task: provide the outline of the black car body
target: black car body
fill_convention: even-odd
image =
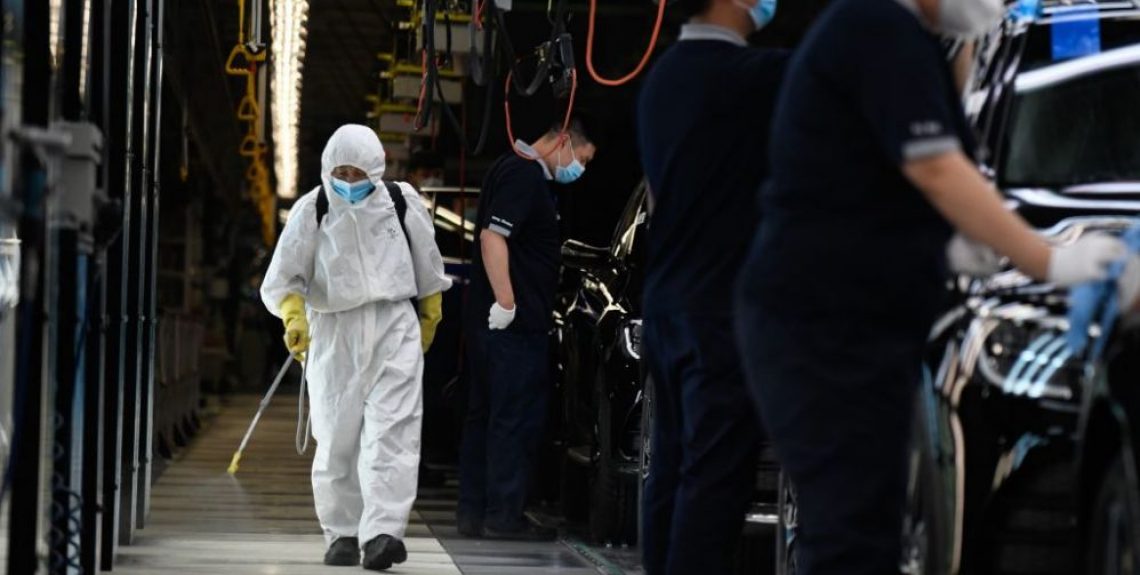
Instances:
[[[637,541],[641,490],[648,468],[652,430],[652,389],[641,367],[641,310],[646,234],[650,213],[648,187],[643,183],[633,191],[616,227],[610,247],[600,248],[569,240],[563,245],[564,285],[556,312],[554,338],[559,401],[557,446],[566,465],[561,470],[563,511],[568,518],[586,520],[590,538],[601,543],[633,544]],[[747,513],[745,534],[770,543],[770,532],[775,524],[778,472],[772,451],[762,447],[752,508]],[[738,573],[755,573],[755,565],[765,564],[768,573],[773,559],[771,545],[745,545],[737,555]]]
[[[639,493],[643,450],[643,388],[640,367],[641,297],[646,227],[648,211],[646,186],[642,183],[634,190],[620,218],[610,247],[594,247],[572,240],[563,244],[564,285],[555,314],[554,340],[560,426],[557,433],[568,469],[561,474],[563,507],[568,517],[588,520],[590,535],[596,541],[631,544],[637,541]]]

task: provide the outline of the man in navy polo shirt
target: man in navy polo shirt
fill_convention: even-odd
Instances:
[[[998,24],[1003,11],[1002,0],[836,0],[816,24],[791,61],[772,132],[771,179],[761,192],[762,223],[741,278],[740,337],[750,383],[781,464],[798,491],[797,569],[801,575],[881,575],[899,572],[908,444],[926,340],[937,315],[945,309],[948,271],[968,272],[971,253],[994,249],[1032,276],[1064,287],[1107,277],[1107,264],[1124,256],[1127,250],[1116,238],[1094,235],[1054,249],[1005,206],[995,188],[975,169],[973,136],[963,113],[957,86],[936,34],[975,38]]]
[[[642,89],[638,113],[639,147],[653,199],[644,300],[645,356],[656,395],[651,467],[643,502],[643,561],[647,574],[728,574],[755,482],[760,427],[746,387],[733,336],[731,291],[757,221],[754,198],[766,172],[769,125],[786,58],[784,52],[748,47],[745,36],[766,25],[775,12],[775,0],[681,0],[680,5],[690,17],[677,44],[660,57]]]
[[[546,416],[549,391],[548,341],[560,263],[560,239],[555,197],[549,181],[568,185],[580,177],[596,151],[579,120],[572,120],[566,132],[559,124],[531,146],[520,141],[488,170],[481,192],[477,219],[480,249],[474,254],[465,322],[470,392],[461,452],[460,498],[457,514],[459,532],[466,536],[524,540],[552,539],[556,533],[528,522],[523,512],[536,452]]]

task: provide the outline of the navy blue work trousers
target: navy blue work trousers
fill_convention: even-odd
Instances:
[[[647,575],[729,574],[755,484],[760,434],[758,418],[748,393],[735,343],[731,318],[680,316],[648,318],[644,321],[644,354],[655,394],[653,400],[654,416],[650,468],[643,499],[643,557]]]
[[[537,452],[547,416],[550,390],[549,336],[542,333],[518,333],[506,330],[468,330],[469,397],[460,455],[460,494],[458,512],[459,520],[501,531],[516,531],[526,527],[524,509]]]
[[[906,497],[906,460],[926,332],[921,326],[900,327],[881,321],[848,317],[825,319],[779,319],[755,306],[744,304],[738,308],[738,333],[747,376],[778,459],[798,493],[798,526],[795,550],[799,575],[898,575],[901,549],[902,518]]]

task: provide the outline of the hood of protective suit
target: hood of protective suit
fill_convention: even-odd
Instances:
[[[351,166],[364,171],[377,189],[383,189],[382,179],[385,172],[385,154],[382,144],[374,131],[366,126],[350,124],[341,127],[331,136],[323,152],[321,178],[327,192],[332,193],[330,178],[332,170],[340,166]]]

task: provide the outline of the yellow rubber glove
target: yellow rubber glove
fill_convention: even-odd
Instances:
[[[437,327],[442,319],[442,293],[438,293],[427,296],[419,301],[419,312],[421,328],[421,340],[423,352],[426,354],[430,348],[435,337]]]
[[[280,310],[286,331],[284,339],[287,348],[294,358],[300,361],[304,361],[304,355],[309,346],[309,326],[305,313],[305,301],[303,297],[297,294],[290,294],[280,303]]]

